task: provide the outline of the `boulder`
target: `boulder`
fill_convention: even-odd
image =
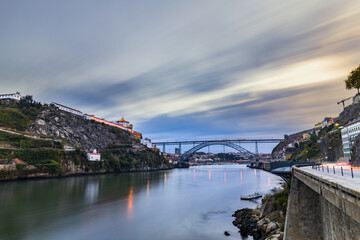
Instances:
[[[271,223],[267,224],[266,230],[266,234],[267,234],[273,231],[274,229],[275,231],[278,227],[278,225],[274,222],[269,222]]]

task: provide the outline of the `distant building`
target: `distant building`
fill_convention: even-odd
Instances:
[[[87,157],[89,161],[101,161],[101,157],[100,153],[97,153],[96,149],[91,153],[87,153]]]
[[[283,156],[284,160],[288,160],[291,159],[293,153],[296,152],[297,148],[292,146],[286,146],[288,147],[284,147],[283,152]]]
[[[303,142],[304,141],[310,140],[311,135],[308,133],[304,133],[302,137],[303,138]]]
[[[354,120],[345,125],[341,130],[341,132],[343,148],[344,157],[348,159],[351,159],[351,148],[354,142],[356,137],[360,134],[360,118],[358,118]]]
[[[360,102],[360,94],[356,94],[353,98],[353,104],[358,103]]]
[[[135,139],[136,139],[140,141],[141,141],[142,137],[142,134],[138,132],[134,131],[133,134],[134,132]]]
[[[64,148],[65,151],[74,151],[77,149],[75,147],[67,145],[65,145]]]
[[[132,127],[131,123],[130,125],[129,122],[124,119],[124,117],[122,117],[122,119],[117,121],[117,125],[118,124],[124,127],[129,127],[131,124],[131,128]]]
[[[11,160],[10,159],[10,164],[14,164],[12,165],[18,164],[27,165],[27,163],[23,161],[19,160],[21,159],[16,158]]]
[[[12,99],[20,101],[20,100],[22,96],[21,97],[20,92],[15,92],[17,93],[5,94],[0,94],[0,99]]]
[[[175,148],[175,154],[182,154],[180,152],[180,148]]]
[[[151,148],[151,149],[155,147],[152,143],[150,139],[149,138],[145,138],[143,142],[143,144],[149,148]]]
[[[322,127],[324,127],[332,125],[334,122],[334,118],[329,117],[325,117],[323,121],[322,122]]]
[[[65,111],[82,117],[86,116],[84,114],[84,113],[81,112],[81,111],[65,106],[58,103],[53,102],[50,104],[52,104],[59,109],[63,111]]]

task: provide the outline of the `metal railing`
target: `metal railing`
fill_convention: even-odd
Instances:
[[[324,172],[336,174],[336,170],[340,170],[338,171],[339,173],[337,174],[342,174],[340,175],[344,176],[344,170],[342,166],[340,166],[340,168],[333,166],[332,165],[332,169],[328,167],[330,166],[319,165],[315,165],[311,167],[313,169]],[[350,167],[350,173],[352,178],[354,178],[354,172],[352,167]],[[345,175],[346,177],[348,171],[345,168]]]

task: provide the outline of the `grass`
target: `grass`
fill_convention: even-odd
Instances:
[[[59,142],[38,139],[34,139],[26,137],[22,135],[14,134],[9,133],[0,131],[0,144],[1,142],[3,146],[7,144],[13,147],[18,148],[26,149],[27,148],[53,148],[62,149],[63,147],[61,143]]]

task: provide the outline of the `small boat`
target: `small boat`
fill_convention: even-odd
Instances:
[[[251,200],[259,198],[263,197],[262,196],[261,194],[256,193],[254,194],[242,197],[241,196],[241,200]]]

